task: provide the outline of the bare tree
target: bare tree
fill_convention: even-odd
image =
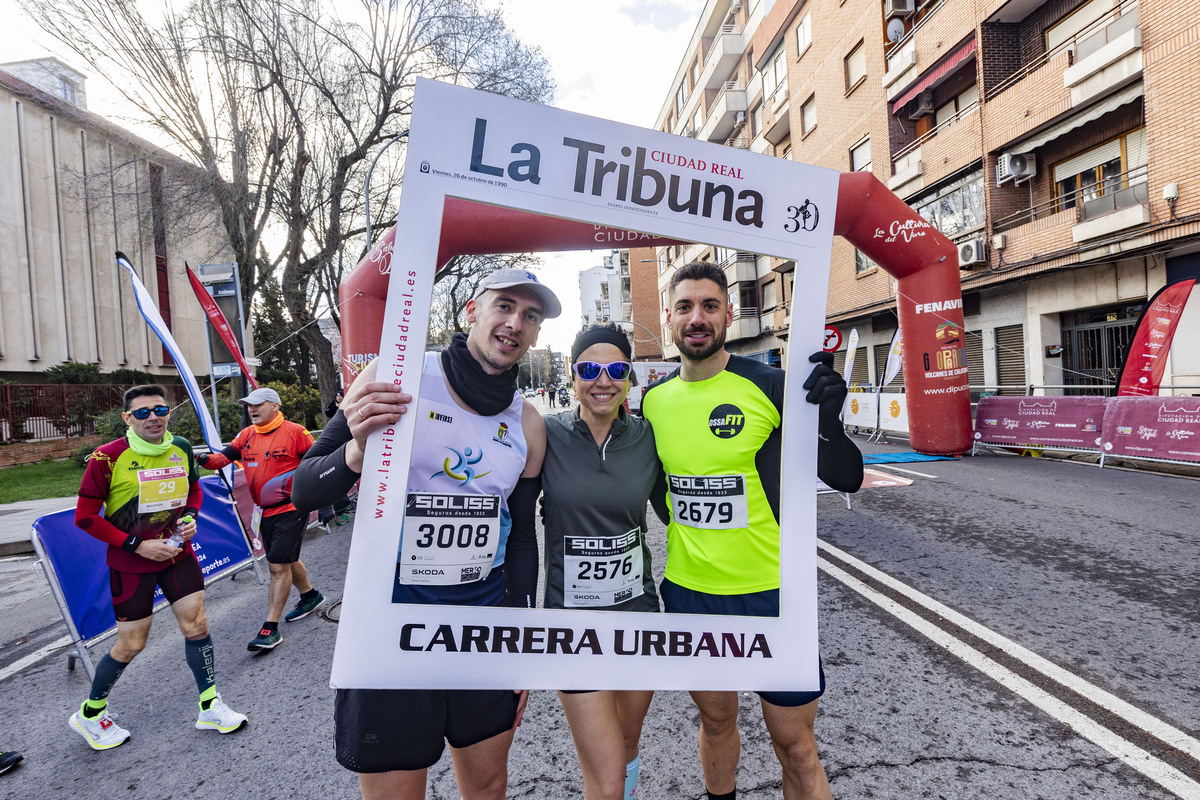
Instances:
[[[426,76],[539,102],[549,100],[554,88],[541,52],[522,45],[507,28],[499,12],[477,0],[361,0],[355,8],[325,0],[194,0],[184,7],[164,6],[153,20],[135,0],[20,0],[36,22],[99,73],[108,76],[158,138],[166,138],[176,152],[202,168],[219,209],[225,233],[241,267],[243,299],[248,308],[267,282],[278,281],[290,319],[313,356],[323,403],[332,397],[338,382],[330,346],[313,322],[323,310],[335,310],[335,289],[344,273],[365,253],[362,194],[366,170],[377,150],[407,127],[416,78]],[[382,231],[394,219],[397,182],[403,177],[398,156],[372,181],[372,201],[383,217],[372,221]]]
[[[517,268],[526,269],[542,264],[541,259],[528,253],[459,256],[451,260],[439,273],[433,291],[429,336],[431,342],[449,343],[454,333],[464,331],[466,326],[465,309],[467,303],[474,295],[484,276],[501,269]]]

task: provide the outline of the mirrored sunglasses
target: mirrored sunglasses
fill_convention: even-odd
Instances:
[[[148,419],[152,411],[157,417],[166,417],[170,412],[170,407],[166,405],[158,405],[151,407],[144,407],[133,410],[129,413],[137,420],[144,420]]]
[[[572,369],[576,376],[585,381],[594,381],[598,379],[602,370],[607,372],[611,380],[618,382],[625,380],[631,374],[632,366],[629,362],[619,361],[606,364],[590,361],[580,361],[572,364]]]

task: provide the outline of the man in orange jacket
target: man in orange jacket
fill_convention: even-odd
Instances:
[[[271,574],[267,618],[259,633],[248,645],[249,651],[271,651],[282,641],[278,624],[291,589],[294,585],[300,594],[299,603],[283,618],[289,622],[297,621],[316,611],[324,603],[324,597],[310,582],[305,566],[300,560],[300,551],[309,513],[297,510],[290,500],[290,475],[314,441],[301,425],[286,420],[280,410],[280,397],[274,389],[261,387],[238,401],[247,407],[252,425],[244,429],[220,452],[196,457],[204,468],[219,469],[236,460],[242,462],[250,494],[256,505],[254,517],[262,537]]]

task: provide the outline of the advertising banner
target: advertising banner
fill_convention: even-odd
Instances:
[[[885,373],[880,386],[887,386],[893,380],[900,370],[902,363],[902,342],[900,329],[898,327],[893,336],[886,360]]]
[[[232,356],[241,370],[241,374],[247,378],[253,389],[259,388],[256,380],[246,363],[237,340],[227,321],[226,317],[206,288],[189,266],[184,265],[192,287],[209,321]]]
[[[885,431],[907,433],[909,426],[907,393],[880,393],[879,398],[879,428]]]
[[[859,336],[857,328],[853,328],[847,338],[846,349],[846,358],[843,370],[843,376],[846,381],[850,383],[852,377],[854,364],[856,359]]]
[[[222,446],[216,425],[206,404],[193,372],[149,293],[126,256],[118,250],[116,254],[118,263],[129,275],[139,310],[150,327],[166,348],[177,368],[197,415],[204,441],[213,453],[219,451]]]
[[[106,564],[107,545],[75,527],[73,508],[40,517],[34,522],[33,529],[44,549],[59,583],[73,623],[83,640],[92,639],[116,625],[109,585],[109,570]],[[192,544],[207,584],[244,565],[250,560],[250,555],[235,514],[230,494],[218,476],[201,477],[204,497]],[[154,603],[156,608],[166,601],[160,589],[156,589]]]
[[[1200,462],[1200,398],[1186,397],[1117,397],[1109,399],[1106,413],[1102,448],[1105,457],[1125,456],[1176,461]]]
[[[846,426],[854,426],[873,430],[878,426],[879,398],[879,393],[873,392],[857,392],[851,391],[847,396],[843,410],[843,421]]]
[[[983,397],[977,406],[974,437],[978,443],[1057,448],[1089,451],[1099,450],[1101,433],[1106,423],[1106,398],[1094,396],[1065,397]]]
[[[1155,296],[1141,316],[1133,339],[1127,351],[1118,382],[1117,397],[1157,395],[1166,367],[1167,359],[1174,333],[1195,281],[1188,279],[1163,287]]]
[[[395,239],[405,250],[390,272],[377,375],[419,398],[431,294],[447,200],[455,198],[659,236],[793,259],[798,266],[790,341],[804,353],[820,350],[839,177],[837,172],[422,79],[416,88]],[[376,688],[689,689],[816,689],[818,685],[816,591],[815,471],[816,407],[803,401],[806,370],[789,371],[784,410],[782,482],[793,489],[781,497],[781,613],[775,618],[396,604],[391,602],[406,506],[406,483],[418,410],[369,438],[331,679],[335,687]],[[473,464],[482,472],[491,453],[484,441]]]

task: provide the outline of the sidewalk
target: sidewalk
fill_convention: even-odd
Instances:
[[[74,509],[77,499],[74,494],[66,497],[27,501],[0,505],[0,557],[22,554],[34,553],[30,538],[31,527],[36,518],[65,509]]]

